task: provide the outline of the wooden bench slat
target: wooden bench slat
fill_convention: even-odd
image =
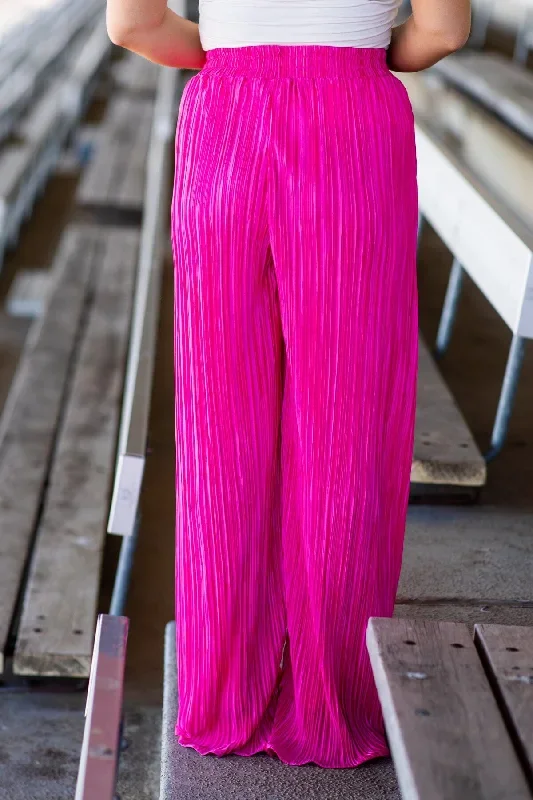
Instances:
[[[425,484],[477,487],[484,485],[486,480],[486,464],[468,427],[465,420],[431,356],[421,336],[419,342],[419,366],[415,442],[411,479],[412,483]]]
[[[98,239],[89,231],[72,227],[64,234],[52,270],[50,291],[44,316],[35,321],[28,335],[0,422],[0,669],[3,669],[3,656],[19,589],[45,483],[77,333],[81,320],[92,269],[98,257]]]
[[[521,626],[476,624],[475,629],[475,640],[493,674],[501,697],[507,709],[509,717],[523,754],[533,775],[533,628]]]
[[[130,96],[119,96],[111,105],[106,119],[102,127],[102,134],[97,151],[92,162],[88,165],[78,191],[78,203],[89,206],[109,206],[122,209],[141,209],[143,205],[146,163],[153,111],[153,104],[146,100]]]
[[[403,798],[411,800],[530,800],[531,794],[467,626],[450,622],[429,623],[415,620],[371,618],[367,632],[367,644]]]
[[[41,519],[38,529],[25,594],[14,658],[14,670],[17,674],[84,676],[89,674],[93,635],[100,581],[100,571],[108,507],[110,484],[115,465],[114,460],[132,305],[139,236],[138,231],[104,228],[98,234],[100,268],[86,326],[82,333],[77,358],[59,432]]]

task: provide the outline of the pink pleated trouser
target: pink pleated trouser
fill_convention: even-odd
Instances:
[[[387,70],[384,50],[312,45],[261,45],[208,51],[206,66],[187,83],[178,114],[172,232],[175,271],[176,629],[179,707],[175,730],[179,742],[202,753],[251,755],[263,750],[294,766],[310,762],[326,767],[351,767],[388,752],[379,703],[365,645],[368,617],[392,615],[401,565],[413,446],[417,363],[417,291],[415,267],[417,196],[413,112],[403,84]]]

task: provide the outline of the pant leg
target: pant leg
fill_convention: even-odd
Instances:
[[[180,743],[204,753],[252,752],[261,746],[278,685],[285,624],[280,558],[281,532],[279,448],[282,387],[282,343],[276,282],[269,248],[266,211],[264,137],[267,123],[265,97],[260,87],[243,80],[197,74],[186,87],[178,118],[172,222],[175,280],[176,579],[176,632],[179,706],[176,728]]]
[[[413,445],[417,360],[417,297],[415,261],[417,222],[416,167],[412,110],[402,84],[390,74],[359,79],[345,76],[280,81],[276,88],[272,133],[273,157],[269,218],[287,358],[282,417],[283,549],[288,642],[284,675],[270,743],[281,759],[294,765],[312,761],[326,767],[350,767],[387,752],[380,709],[365,644],[368,616],[391,616],[400,572]]]

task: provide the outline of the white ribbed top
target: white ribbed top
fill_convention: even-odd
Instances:
[[[265,44],[316,44],[375,48],[387,47],[390,42],[391,31],[401,0],[199,0],[199,19],[201,43],[204,50]]]

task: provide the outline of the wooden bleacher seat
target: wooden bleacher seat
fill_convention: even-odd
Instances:
[[[153,96],[156,91],[159,74],[159,70],[157,65],[133,53],[127,53],[124,57],[114,64],[112,68],[112,78],[115,86],[118,90],[131,92]]]
[[[25,60],[19,70],[25,80],[17,83],[17,71],[14,82],[8,84],[4,112],[0,111],[0,141],[14,131],[20,143],[13,145],[5,145],[0,151],[0,267],[5,249],[16,244],[19,230],[23,221],[31,212],[35,198],[41,190],[60,157],[61,150],[73,128],[77,124],[91,97],[97,77],[111,50],[111,43],[105,30],[105,19],[82,38],[81,49],[75,48],[63,64],[63,71],[57,77],[48,80],[46,91],[40,94],[36,89],[37,80],[30,77],[34,74]],[[2,94],[7,87],[0,83],[0,109],[2,105]],[[63,49],[68,42],[63,32]],[[79,19],[75,30],[82,24]],[[53,46],[57,48],[57,38]],[[31,96],[35,101],[29,103]]]
[[[87,106],[94,89],[95,84],[101,70],[106,63],[111,53],[112,45],[107,32],[105,19],[99,21],[81,45],[73,49],[67,61],[67,71],[62,89],[62,106],[70,119],[75,122],[79,121]]]
[[[527,779],[533,767],[533,628],[476,624],[474,640],[466,624],[450,622],[430,622],[421,620],[372,618],[367,629],[367,644],[403,800],[531,800],[533,793]]]
[[[102,127],[102,134],[94,157],[86,169],[78,191],[78,201],[81,205],[94,210],[117,209],[122,211],[139,213],[143,209],[146,163],[153,111],[153,103],[146,99],[125,94],[115,97],[110,105]]]
[[[0,423],[0,670],[13,622],[17,616],[14,671],[25,674],[88,676],[109,491],[113,468],[138,250],[138,231],[79,225],[66,230],[51,272],[51,284],[45,311],[30,330]],[[25,573],[30,547],[32,551],[27,579]]]
[[[430,70],[475,99],[495,113],[526,138],[533,140],[533,73],[528,72],[522,67],[497,54],[481,52],[464,51],[445,58]]]
[[[419,338],[419,363],[417,408],[414,455],[411,473],[411,483],[418,487],[438,486],[470,488],[479,488],[486,483],[486,464],[454,399],[438,370],[422,338]]]

